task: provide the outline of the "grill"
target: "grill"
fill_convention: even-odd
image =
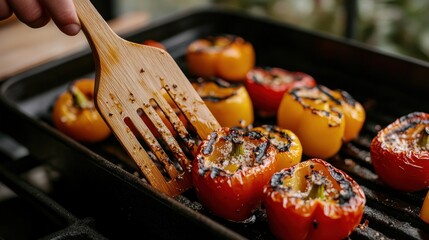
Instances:
[[[0,202],[0,209],[1,213],[0,222],[0,239],[34,239],[32,238],[44,239],[108,239],[94,229],[94,219],[90,218],[78,218],[51,197],[37,188],[29,184],[26,179],[43,179],[44,167],[41,162],[29,155],[19,157],[8,155],[4,151],[1,157],[0,174],[0,180],[3,184],[0,188],[3,198]],[[2,143],[14,143],[7,137],[2,135]],[[19,153],[20,149],[17,145],[9,145],[7,146],[16,147],[13,152]],[[41,184],[45,187],[53,185],[53,181],[49,184]],[[51,190],[50,194],[55,194]],[[7,191],[13,191],[13,194]]]
[[[0,181],[17,194],[17,199],[26,209],[30,207],[41,216],[35,217],[40,224],[30,238],[61,238],[122,239],[133,236],[152,237],[170,239],[200,237],[212,239],[274,239],[268,228],[263,208],[257,211],[254,221],[238,224],[225,221],[214,216],[205,210],[191,190],[173,199],[165,197],[149,186],[138,172],[136,167],[113,137],[97,145],[82,145],[61,134],[52,127],[50,119],[50,110],[55,99],[73,79],[93,76],[93,63],[89,49],[67,58],[56,61],[32,70],[4,82],[1,87],[0,123],[1,139],[13,146],[3,149],[0,162]],[[198,9],[159,21],[125,37],[135,42],[151,39],[161,40],[186,74],[184,56],[187,45],[197,38],[226,33],[242,36],[255,46],[258,66],[277,66],[293,71],[301,71],[312,75],[318,83],[334,88],[343,88],[365,106],[367,117],[363,130],[357,139],[343,146],[340,152],[327,161],[350,174],[362,187],[367,197],[367,203],[361,225],[351,234],[350,239],[429,239],[429,225],[420,220],[418,214],[426,192],[407,193],[392,190],[379,181],[371,164],[369,148],[372,139],[379,130],[401,116],[414,111],[429,112],[429,105],[425,99],[425,90],[429,89],[429,64],[412,59],[388,55],[365,47],[358,43],[304,30],[266,19],[218,9]],[[29,184],[25,176],[41,168],[50,170],[49,184],[51,189],[43,191]],[[258,119],[257,123],[274,123],[273,119]],[[0,238],[8,238],[8,233],[0,232]],[[7,202],[1,201],[0,207],[7,208]]]

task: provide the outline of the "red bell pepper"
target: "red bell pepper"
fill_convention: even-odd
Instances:
[[[274,174],[269,185],[264,188],[264,197],[263,202],[266,209],[269,226],[273,234],[279,239],[285,239],[304,240],[317,239],[321,240],[342,239],[346,238],[358,225],[362,217],[366,199],[363,191],[357,183],[345,173],[326,162],[320,159],[311,159],[282,170]]]
[[[400,118],[383,129],[379,131],[377,135],[373,140],[370,146],[371,160],[375,170],[381,180],[391,187],[395,189],[406,191],[416,191],[425,189],[429,187],[429,114],[420,112],[414,112]]]
[[[262,116],[275,116],[279,107],[282,98],[285,92],[296,87],[305,86],[310,87],[315,86],[316,83],[313,77],[305,73],[299,72],[292,72],[279,68],[262,68],[254,68],[247,73],[245,83],[246,88],[248,91],[256,111]]]
[[[196,193],[204,206],[214,214],[228,220],[240,222],[245,220],[251,217],[254,210],[260,205],[263,187],[268,183],[272,175],[275,171],[276,163],[275,158],[276,150],[263,135],[231,128],[221,128],[210,135],[207,139],[203,141],[196,157],[192,165],[192,178]]]

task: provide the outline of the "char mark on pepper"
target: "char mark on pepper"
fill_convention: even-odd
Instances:
[[[216,141],[218,134],[216,132],[212,132],[210,136],[210,139],[208,143],[205,147],[203,151],[204,156],[205,155],[208,155],[212,153],[213,151],[213,146]]]
[[[261,164],[264,156],[266,155],[266,152],[269,145],[269,142],[263,142],[254,149],[255,157],[255,159],[256,163]]]

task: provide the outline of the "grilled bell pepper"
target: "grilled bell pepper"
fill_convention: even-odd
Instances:
[[[197,195],[204,206],[214,214],[231,221],[243,221],[252,216],[252,212],[260,205],[263,187],[268,183],[273,173],[275,172],[276,162],[275,158],[276,150],[265,137],[254,138],[252,134],[248,134],[244,131],[232,128],[222,128],[210,134],[207,140],[203,141],[196,157],[192,164],[192,176],[193,182]]]
[[[335,90],[331,92],[336,98],[340,99],[342,105],[346,123],[344,135],[342,140],[345,142],[349,142],[357,137],[362,127],[365,120],[366,114],[364,109],[362,105],[353,98],[348,92],[341,90]]]
[[[313,87],[300,87],[293,89],[289,92],[284,94],[277,115],[278,126],[293,131],[298,137],[302,144],[304,154],[314,157],[325,158],[331,157],[339,151],[343,141],[348,141],[353,137],[357,136],[363,124],[365,115],[363,107],[349,95],[343,91],[333,91],[322,85],[317,85]]]
[[[291,130],[283,129],[273,125],[261,125],[263,126],[253,128],[250,131],[258,132],[269,139],[270,143],[277,148],[278,153],[276,154],[276,158],[277,164],[276,171],[279,171],[283,169],[291,166],[301,161],[302,153],[302,147],[300,142],[298,138]]]
[[[99,114],[94,105],[93,99],[94,95],[94,79],[81,79],[74,82],[67,91],[61,94],[57,99],[54,105],[52,115],[53,124],[58,130],[78,141],[89,143],[93,143],[101,141],[107,138],[111,133],[110,129]]]
[[[284,93],[296,87],[304,86],[311,87],[316,84],[314,78],[307,74],[300,72],[292,72],[279,68],[254,68],[247,73],[245,83],[246,88],[252,100],[256,112],[263,117],[268,116],[274,116],[276,115],[282,98]]]
[[[311,159],[282,170],[274,174],[269,185],[264,188],[264,196],[263,203],[266,209],[269,226],[273,234],[279,239],[309,240],[314,239],[326,240],[337,239],[344,239],[357,227],[361,220],[366,200],[365,196],[361,188],[354,180],[341,170],[337,169],[328,163],[320,159]]]
[[[420,218],[425,222],[429,224],[429,190],[423,202],[423,204],[420,213]]]
[[[429,187],[429,114],[421,112],[414,112],[400,118],[383,129],[375,136],[370,145],[370,151],[372,164],[380,179],[392,188],[404,191],[416,191],[425,189]]]
[[[243,81],[248,71],[253,68],[255,61],[255,54],[252,44],[237,36],[229,35],[220,35],[196,40],[189,45],[187,51],[187,65],[190,73],[196,77],[219,77],[231,81]]]
[[[252,124],[254,120],[253,107],[249,96],[244,86],[240,84],[233,84],[218,78],[213,78],[207,79],[199,78],[191,83],[202,98],[209,109],[218,121],[220,125],[224,127],[245,126]]]

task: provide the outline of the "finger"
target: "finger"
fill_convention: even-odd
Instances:
[[[73,2],[70,0],[41,0],[41,2],[49,13],[52,19],[61,31],[69,35],[76,35],[80,30],[80,25],[79,21]]]
[[[0,0],[0,20],[3,20],[8,18],[12,15],[12,11],[7,2],[5,1],[7,0]]]
[[[41,27],[47,24],[50,19],[48,15],[44,12],[42,7],[37,0],[8,0],[9,6],[19,20],[23,22],[29,26],[34,28]]]

